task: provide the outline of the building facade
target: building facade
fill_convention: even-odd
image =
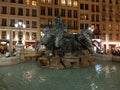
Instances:
[[[13,40],[14,44],[16,44],[19,38],[18,37],[18,33],[20,29],[21,29],[22,32],[21,35],[23,43],[27,42],[31,40],[37,40],[35,39],[39,38],[37,34],[38,34],[39,26],[38,24],[39,20],[38,9],[39,7],[33,2],[34,1],[30,2],[27,0],[0,0],[0,40],[3,41],[8,40],[9,42],[10,36],[10,32],[12,29],[13,33]],[[26,26],[26,28],[18,28],[15,27],[15,23],[19,23],[17,22],[21,22],[25,24]]]
[[[9,34],[10,30],[13,30],[13,40],[15,41],[19,40],[17,39],[18,35],[18,28],[15,28],[14,25],[15,23],[20,21],[26,24],[26,28],[22,30],[22,39],[25,43],[28,40],[33,40],[40,39],[40,30],[46,26],[52,26],[54,23],[54,19],[57,17],[55,16],[61,15],[62,19],[63,19],[65,24],[67,27],[68,32],[73,33],[79,33],[80,31],[85,29],[89,27],[87,26],[94,25],[95,27],[93,39],[102,39],[103,43],[102,45],[106,50],[112,48],[110,47],[119,46],[120,44],[120,38],[119,21],[117,15],[117,10],[118,0],[0,0],[0,39],[3,40],[8,40],[9,38]]]

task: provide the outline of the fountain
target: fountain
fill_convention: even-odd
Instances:
[[[42,54],[41,52],[41,57],[38,58],[39,63],[41,67],[49,67],[66,68],[74,67],[87,66],[94,65],[96,60],[94,55],[93,54],[93,46],[90,37],[92,35],[93,31],[93,27],[89,27],[88,29],[83,30],[79,33],[75,34],[70,34],[67,30],[65,25],[61,17],[59,15],[55,20],[54,26],[52,27],[46,26],[48,27],[43,28],[42,32],[44,35],[40,41],[40,44],[45,46],[46,48],[44,52]]]

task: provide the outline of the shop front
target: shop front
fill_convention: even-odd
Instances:
[[[7,40],[0,40],[0,53],[5,54],[8,50],[8,45],[9,41]]]
[[[34,40],[26,40],[25,43],[26,48],[30,46],[34,46],[36,41]]]

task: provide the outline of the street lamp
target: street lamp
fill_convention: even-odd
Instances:
[[[21,35],[21,29],[26,27],[27,26],[23,23],[21,22],[19,22],[15,24],[15,27],[19,29],[18,35],[19,39],[18,44],[22,44]]]

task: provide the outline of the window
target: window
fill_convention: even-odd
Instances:
[[[106,30],[106,25],[104,23],[102,26],[103,31],[104,30]]]
[[[102,11],[106,11],[106,6],[104,4],[102,7]]]
[[[30,38],[30,33],[28,32],[26,32],[26,40],[29,40]]]
[[[99,22],[99,15],[96,15],[96,22]]]
[[[68,17],[72,17],[72,10],[68,10]]]
[[[65,9],[61,9],[61,16],[63,17],[67,16],[66,15]]]
[[[43,3],[45,3],[46,0],[39,0]]]
[[[40,21],[40,26],[43,27],[44,27],[46,23],[45,24],[46,20],[43,18],[41,18]]]
[[[109,30],[112,30],[112,24],[109,24]]]
[[[109,21],[113,21],[112,16],[113,15],[109,15]]]
[[[36,9],[32,9],[32,17],[37,17],[37,10]]]
[[[88,29],[89,25],[87,24],[85,24],[85,29]]]
[[[10,13],[11,15],[15,15],[15,7],[10,7]]]
[[[82,29],[84,29],[84,24],[82,22],[80,25],[80,29],[84,30]]]
[[[83,20],[89,20],[89,15],[87,14],[80,14],[80,19]]]
[[[23,32],[19,33],[18,32],[18,36],[22,38],[20,39],[23,39]]]
[[[8,0],[2,0],[2,2],[6,2]]]
[[[106,39],[106,35],[107,34],[103,33],[102,38],[104,41]]]
[[[102,21],[106,21],[106,14],[104,12],[102,15]]]
[[[83,20],[84,20],[84,14],[80,14],[80,19]]]
[[[32,40],[35,40],[37,35],[35,32],[32,32]]]
[[[74,18],[78,18],[78,11],[76,10],[74,10]]]
[[[109,40],[112,40],[113,38],[112,39],[113,35],[111,32],[109,35]]]
[[[41,7],[41,15],[45,15],[45,7]]]
[[[59,9],[57,8],[55,8],[55,16],[58,16],[59,14]]]
[[[26,21],[26,28],[30,28],[30,21]]]
[[[54,4],[57,5],[59,4],[58,0],[54,0]]]
[[[37,28],[37,22],[36,21],[32,21],[32,28]]]
[[[7,26],[7,19],[3,18],[2,21],[2,26]]]
[[[52,0],[48,0],[48,4],[52,4]]]
[[[93,12],[95,12],[95,7],[96,6],[92,5],[91,10]]]
[[[89,9],[88,4],[85,4],[85,10],[88,10]]]
[[[32,5],[35,6],[36,6],[37,2],[36,0],[32,0]]]
[[[117,23],[116,27],[116,31],[120,30],[119,29],[119,25]]]
[[[23,0],[18,0],[19,5],[20,4],[23,4]]]
[[[23,15],[23,8],[18,8],[18,15]]]
[[[74,26],[74,30],[75,28],[77,31],[78,27],[78,21],[74,21],[73,25],[74,24],[73,28]]]
[[[67,0],[67,4],[68,6],[72,6],[72,0]]]
[[[84,15],[85,20],[89,20],[89,15],[87,14]]]
[[[52,16],[52,8],[49,7],[48,10],[48,16]]]
[[[92,22],[96,21],[95,20],[95,15],[93,13],[91,17]]]
[[[99,6],[97,4],[96,8],[96,12],[99,12]]]
[[[109,3],[112,3],[112,0],[109,0]]]
[[[96,29],[99,31],[100,29],[100,25],[98,24],[96,24]],[[99,33],[99,32],[98,32],[98,33]]]
[[[30,10],[28,9],[26,9],[26,16],[30,16]]]
[[[105,3],[105,0],[102,1]]]
[[[14,27],[15,21],[15,19],[11,19],[10,22],[10,26],[13,27]]]
[[[7,14],[7,7],[6,6],[2,6],[2,14]]]
[[[84,4],[80,4],[80,9],[84,9]]]
[[[89,20],[89,15],[87,14],[80,14],[80,19],[83,20]]]
[[[61,0],[61,4],[63,5],[66,5],[66,0]]]
[[[109,11],[110,13],[114,10],[111,9],[114,7],[110,6],[109,7]]]
[[[1,39],[6,39],[7,35],[7,32],[6,31],[2,31]]]
[[[73,6],[76,7],[77,7],[78,3],[77,1],[73,1]]]
[[[10,2],[12,3],[16,3],[16,0],[11,0]]]
[[[13,31],[13,39],[15,39],[15,31]]]
[[[117,33],[116,36],[116,40],[119,40],[119,33]]]
[[[22,22],[23,24],[23,20],[19,19],[18,22]]]
[[[118,1],[119,0],[116,0],[116,4],[119,4]]]
[[[72,27],[72,21],[70,20],[68,20],[67,27],[69,29],[73,28]]]
[[[26,4],[29,5],[30,4],[30,0],[26,0]]]
[[[96,2],[99,2],[99,0],[96,0]]]

